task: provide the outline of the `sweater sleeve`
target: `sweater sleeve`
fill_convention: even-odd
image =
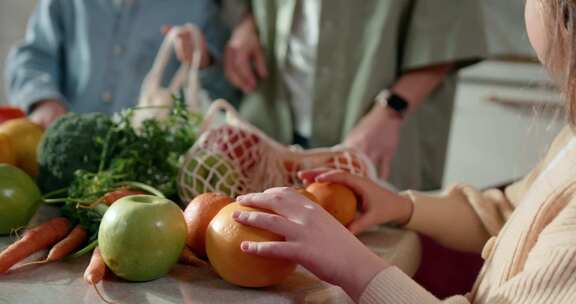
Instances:
[[[474,295],[474,300],[483,303],[505,304],[536,303],[572,303],[576,294],[576,241],[576,199],[572,200],[539,234],[537,241],[529,252],[521,270],[504,283]],[[387,303],[404,304],[413,303],[428,304],[437,303],[458,304],[471,303],[466,296],[457,296],[441,301],[432,295],[395,267],[390,267],[379,273],[369,284],[360,299],[360,303],[370,304],[374,303]]]
[[[438,303],[457,304],[469,303],[468,299],[463,296],[456,296],[443,301],[440,300],[427,291],[396,267],[389,267],[378,274],[369,284],[365,291],[360,298],[359,303],[364,304],[434,304]]]
[[[433,194],[410,191],[403,193],[414,202],[414,211],[411,219],[406,228],[428,236],[445,246],[457,250],[480,253],[487,239],[497,234],[542,170],[565,144],[572,134],[570,129],[566,127],[557,137],[549,150],[547,155],[531,172],[518,182],[508,187],[504,191],[497,189],[491,189],[484,191],[480,191],[468,185],[456,185],[439,194]]]

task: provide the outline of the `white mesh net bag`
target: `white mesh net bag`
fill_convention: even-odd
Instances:
[[[182,200],[187,203],[196,196],[206,192],[220,192],[234,197],[241,194],[263,191],[268,188],[282,186],[302,186],[297,176],[297,172],[304,169],[325,168],[331,168],[344,170],[354,174],[368,177],[376,181],[376,172],[370,161],[361,153],[355,150],[339,146],[329,148],[306,150],[302,150],[296,147],[288,147],[278,143],[250,124],[242,120],[236,110],[230,104],[220,99],[212,105],[207,113],[202,129],[201,135],[195,144],[184,156],[178,179],[179,193]],[[224,119],[219,115],[224,112]]]

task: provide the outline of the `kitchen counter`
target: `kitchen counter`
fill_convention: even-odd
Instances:
[[[321,281],[301,267],[283,283],[275,287],[259,289],[250,289],[233,286],[222,280],[207,267],[197,268],[178,264],[167,276],[154,281],[142,283],[132,283],[123,281],[109,274],[98,286],[105,298],[115,303],[152,303],[157,304],[180,303],[350,303],[352,302],[340,288]],[[42,303],[103,303],[98,297],[94,289],[83,280],[82,274],[90,259],[88,255],[75,260],[44,265],[15,268],[0,277],[0,304],[23,303],[31,304]],[[414,275],[419,265],[421,252],[419,239],[415,233],[391,228],[380,228],[360,236],[361,240],[381,256],[385,257],[397,265],[409,275]],[[55,212],[45,207],[32,222],[40,222]],[[0,251],[14,240],[8,237],[0,237]],[[36,254],[27,260],[41,259],[43,254]]]

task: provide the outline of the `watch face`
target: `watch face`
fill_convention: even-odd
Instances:
[[[408,108],[408,104],[404,98],[396,94],[392,94],[388,97],[387,104],[388,106],[394,110],[401,114],[405,112]]]

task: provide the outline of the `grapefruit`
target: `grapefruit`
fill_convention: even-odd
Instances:
[[[280,283],[294,271],[296,264],[286,260],[260,257],[244,253],[240,247],[243,241],[267,242],[272,241],[284,241],[283,237],[264,230],[244,225],[235,221],[232,216],[235,211],[254,211],[258,209],[242,206],[237,203],[231,203],[222,209],[211,221],[206,232],[206,249],[209,260],[216,272],[227,282],[244,287],[265,287]]]
[[[189,248],[200,258],[206,258],[205,239],[206,230],[210,222],[223,207],[234,201],[232,198],[222,194],[216,193],[205,193],[196,197],[189,203],[184,212],[184,216],[187,224],[188,235],[186,243]]]
[[[320,204],[324,209],[338,220],[342,225],[347,225],[353,221],[356,215],[357,203],[355,193],[345,186],[333,183],[321,183],[317,182],[309,185],[306,189],[306,191],[311,193],[317,200],[316,202]]]

